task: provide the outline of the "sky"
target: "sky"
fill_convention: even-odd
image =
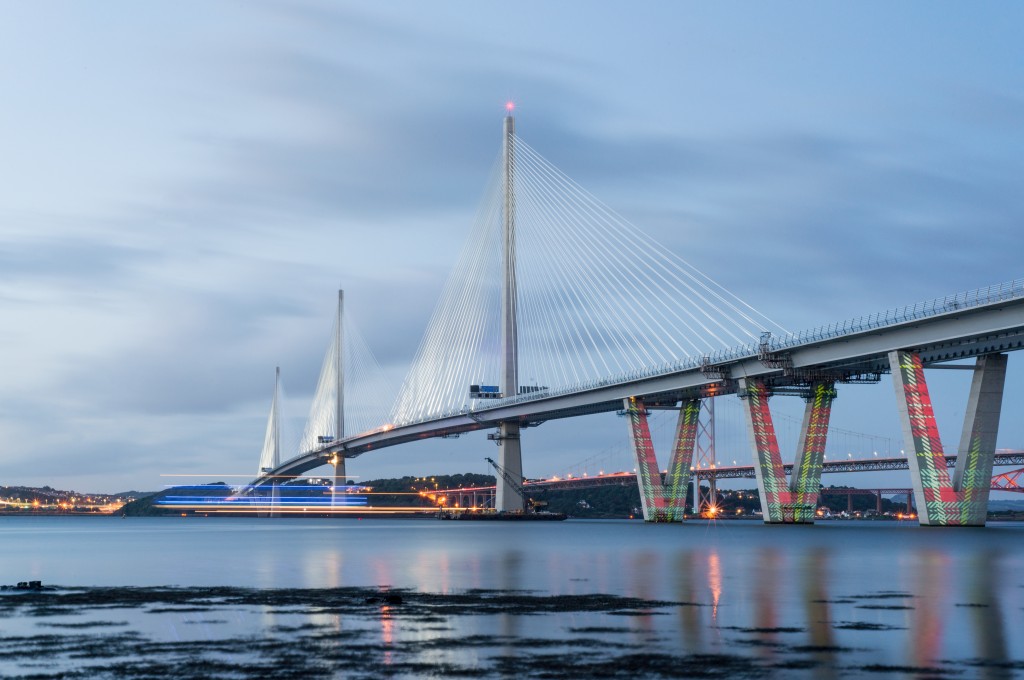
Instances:
[[[281,366],[294,415],[301,420],[328,343],[337,288],[345,288],[347,309],[392,381],[400,384],[468,231],[500,146],[505,101],[516,101],[517,134],[605,203],[782,326],[797,330],[1022,277],[1024,141],[1024,7],[1017,3],[466,2],[168,1],[4,1],[0,38],[0,483],[112,493],[196,481],[240,481],[256,472],[276,366]],[[546,424],[523,435],[525,475],[557,474],[599,454],[628,465],[626,424],[609,414]],[[479,434],[376,451],[349,462],[353,478],[486,471],[495,447]],[[879,385],[842,387],[832,418],[837,427],[889,437],[899,436],[892,385],[887,377]],[[945,447],[957,445],[969,381],[965,371],[938,371],[930,378]],[[999,447],[1024,449],[1024,423],[1014,415],[1024,396],[1024,357],[1011,356]],[[910,478],[865,476],[834,483],[908,484]],[[799,414],[800,404],[778,398],[772,408]]]

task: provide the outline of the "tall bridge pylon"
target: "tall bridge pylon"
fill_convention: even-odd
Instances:
[[[518,318],[515,233],[516,229],[515,190],[515,131],[513,115],[507,115],[504,120],[503,133],[503,202],[502,303],[501,332],[502,376],[501,389],[504,396],[516,396],[519,390],[518,369]],[[496,439],[499,447],[499,466],[508,474],[509,479],[502,475],[497,479],[495,507],[498,512],[521,511],[525,510],[523,498],[516,491],[510,479],[522,480],[522,457],[520,437],[520,424],[515,421],[500,422]]]
[[[343,322],[344,316],[344,291],[339,289],[336,322],[336,331],[334,339],[335,359],[335,417],[336,427],[335,438],[340,441],[345,435],[345,400],[344,379],[345,375]],[[346,457],[336,454],[332,459],[334,483],[333,482],[332,506],[337,499],[338,495],[338,488],[346,484]]]
[[[683,357],[714,352],[733,343],[755,340],[764,328],[784,330],[604,205],[524,142],[516,133],[515,119],[509,114],[503,120],[502,151],[470,236],[446,285],[397,398],[390,421],[396,428],[411,427],[443,417],[512,404],[579,386],[639,377],[655,366],[667,366]],[[512,477],[522,476],[521,431],[544,420],[518,416],[495,418],[496,432],[488,436],[499,444],[499,463]],[[499,483],[496,508],[509,512],[522,509],[521,499]]]
[[[333,332],[324,360],[305,429],[299,445],[299,453],[343,440],[346,433],[345,397],[346,371],[346,333],[344,307],[344,290],[339,289]],[[328,462],[332,466],[335,491],[346,483],[346,458],[341,451],[331,456]]]

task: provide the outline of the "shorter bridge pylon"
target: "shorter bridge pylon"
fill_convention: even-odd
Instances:
[[[281,436],[280,417],[281,388],[280,367],[275,368],[275,383],[270,412],[268,419],[257,478],[261,477],[275,469],[280,465]],[[272,516],[279,501],[279,490],[276,482],[271,481],[268,503],[270,509],[268,514]]]

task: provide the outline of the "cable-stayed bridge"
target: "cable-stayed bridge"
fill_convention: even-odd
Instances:
[[[892,374],[921,524],[984,524],[1008,353],[1024,344],[1024,279],[801,332],[789,332],[644,234],[567,177],[516,135],[511,114],[504,121],[502,149],[472,231],[445,288],[405,380],[388,410],[370,396],[385,393],[367,348],[351,338],[340,295],[338,319],[305,431],[295,455],[282,461],[277,411],[272,412],[256,485],[261,487],[330,463],[343,480],[346,460],[373,450],[433,437],[449,437],[486,428],[499,447],[499,464],[513,479],[522,477],[521,431],[549,420],[616,411],[627,417],[645,520],[679,520],[701,434],[713,412],[716,396],[740,395],[766,523],[813,522],[832,404],[839,386],[878,381]],[[974,357],[973,378],[956,467],[950,467],[939,439],[924,370]],[[777,394],[802,397],[807,403],[791,475],[787,477],[768,400]],[[656,408],[679,412],[666,478],[661,478],[647,417]],[[495,506],[502,511],[522,511],[522,502],[509,484],[499,479]],[[348,415],[354,404],[371,414],[358,424]]]

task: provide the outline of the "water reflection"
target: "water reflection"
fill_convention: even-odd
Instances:
[[[835,665],[836,645],[829,599],[829,552],[822,548],[816,548],[809,551],[805,557],[805,573],[803,598],[809,636],[809,645],[812,650],[812,657],[817,664],[814,673],[815,678],[827,680],[837,677]]]
[[[389,587],[395,584],[392,575],[392,561],[383,556],[372,558],[372,569],[374,580],[374,584],[380,587]]]
[[[763,548],[751,563],[754,573],[753,581],[755,585],[754,601],[755,613],[754,631],[756,640],[761,644],[756,645],[757,654],[767,660],[774,656],[777,645],[777,630],[779,626],[776,599],[777,590],[784,585],[779,568],[782,558],[776,547]]]
[[[341,587],[344,560],[341,550],[324,550],[316,559],[305,562],[304,567],[306,583],[315,584],[324,584],[320,587],[335,588]]]
[[[392,646],[395,639],[394,622],[391,616],[389,605],[382,605],[380,608],[381,642],[385,649],[383,656],[382,661],[385,666],[391,666],[393,659],[393,651]]]
[[[675,574],[676,576],[677,600],[683,603],[689,603],[694,606],[679,606],[679,617],[682,649],[691,653],[698,653],[702,647],[702,634],[703,630],[702,607],[695,606],[699,601],[696,585],[696,574],[700,565],[700,557],[694,550],[688,550],[677,554]]]
[[[315,560],[308,560],[302,564],[306,584],[324,584],[320,587],[333,588],[340,588],[343,584],[344,555],[339,548],[329,548],[321,551]],[[311,624],[335,633],[340,633],[343,628],[342,615],[336,614],[313,613],[309,618]]]
[[[631,556],[629,562],[629,572],[631,579],[630,595],[647,600],[657,599],[657,580],[661,572],[658,554],[648,551],[642,551]],[[635,632],[648,635],[653,631],[653,625],[651,613],[646,611],[640,615],[633,618]],[[636,642],[643,642],[641,638]]]
[[[592,585],[588,590],[592,592],[610,592],[613,587],[615,567],[612,562],[612,557],[606,552],[602,552],[595,556],[592,556],[583,569],[582,567],[577,577],[585,577],[589,574]]]
[[[390,607],[382,604],[379,609],[379,620],[382,645],[385,649],[381,662],[386,666],[390,666],[393,660],[393,654],[392,645],[395,637],[394,622],[390,614]],[[392,566],[388,560],[381,558],[373,559],[373,568],[377,586],[387,588],[393,585]]]
[[[514,660],[518,655],[518,646],[512,641],[520,636],[520,617],[514,614],[502,613],[498,617],[499,630],[504,639],[500,654],[505,660],[501,677],[513,678],[517,675],[510,670],[515,668]],[[524,559],[523,553],[518,550],[507,550],[502,552],[497,563],[497,580],[499,589],[509,591],[518,591],[522,589],[521,572]]]
[[[502,552],[498,561],[497,587],[502,590],[516,591],[522,589],[521,571],[524,560],[524,556],[522,552],[518,550],[507,550]]]
[[[1006,676],[1006,665],[1009,660],[1005,635],[1001,600],[996,594],[996,586],[1004,580],[1001,567],[1002,557],[1001,551],[989,550],[977,554],[969,563],[970,583],[968,590],[970,601],[964,604],[970,609],[978,658],[989,663],[981,669],[981,677],[996,680]]]
[[[756,550],[748,560],[723,562],[718,549],[680,551],[674,562],[676,598],[683,603],[702,600],[697,583],[706,578],[709,607],[680,607],[677,620],[679,647],[690,653],[734,649],[738,640],[751,647],[750,654],[770,665],[788,660],[795,650],[807,655],[809,675],[820,680],[839,678],[852,653],[861,653],[881,643],[897,655],[889,660],[882,650],[870,661],[883,665],[887,663],[925,669],[943,669],[954,657],[981,659],[980,677],[994,680],[1005,676],[1012,659],[1008,652],[999,590],[1002,583],[1000,551],[982,551],[960,566],[944,551],[932,548],[917,551],[908,574],[913,592],[905,594],[886,584],[890,565],[877,565],[876,571],[862,570],[870,578],[844,578],[840,592],[833,592],[833,574],[850,562],[833,562],[831,550],[820,545],[801,551],[786,551],[770,545]],[[650,555],[637,556],[631,562],[638,596],[647,597],[653,577]],[[944,634],[956,621],[971,626],[973,649],[966,650],[962,639],[947,640]],[[951,575],[964,576],[966,602],[954,602]],[[726,580],[722,572],[732,573],[740,567],[750,575],[746,580]],[[726,632],[724,645],[706,638],[705,629]],[[805,626],[808,640],[801,646],[790,636]],[[723,600],[740,606],[718,609]],[[797,582],[801,585],[787,598],[788,589]],[[907,632],[901,632],[900,619],[906,620]],[[741,605],[746,600],[754,606],[748,610]]]
[[[722,583],[721,562],[717,550],[712,550],[708,556],[708,584],[711,592],[712,600],[712,604],[711,617],[713,626],[717,621],[719,604],[722,592]]]
[[[911,663],[918,667],[926,667],[942,657],[943,618],[943,605],[948,592],[948,585],[945,578],[950,562],[945,553],[935,550],[927,550],[922,553],[919,565],[915,599],[907,602],[907,606],[912,606],[910,619],[911,647]]]
[[[467,613],[428,623],[407,618],[408,606],[368,604],[342,616],[314,613],[299,623],[285,610],[220,614],[173,612],[159,620],[160,634],[173,638],[238,633],[273,636],[298,623],[328,624],[337,632],[359,630],[369,644],[381,646],[394,672],[407,658],[506,659],[509,678],[533,657],[562,650],[521,646],[524,639],[588,638],[585,654],[713,654],[742,658],[785,678],[887,677],[884,671],[864,670],[870,665],[932,669],[943,676],[1001,678],[1021,669],[1021,651],[1012,647],[1013,631],[1024,629],[1024,527],[1003,526],[982,531],[930,531],[879,523],[834,523],[797,532],[722,522],[713,534],[694,527],[639,527],[634,523],[561,523],[557,526],[445,526],[425,531],[423,522],[340,523],[332,534],[336,545],[325,547],[323,522],[196,521],[184,529],[167,521],[111,522],[76,517],[74,532],[61,529],[50,537],[44,530],[5,535],[0,519],[0,539],[17,539],[18,550],[0,554],[0,569],[14,580],[44,564],[38,575],[45,582],[72,585],[230,585],[273,588],[402,587],[425,592],[459,592],[475,588],[528,591],[535,594],[602,593],[699,604],[622,617],[621,612],[561,612],[532,616]],[[451,643],[411,652],[402,646],[412,640],[451,639]],[[495,645],[485,650],[463,644],[470,635],[493,635]],[[26,624],[11,618],[0,622],[0,635]]]

